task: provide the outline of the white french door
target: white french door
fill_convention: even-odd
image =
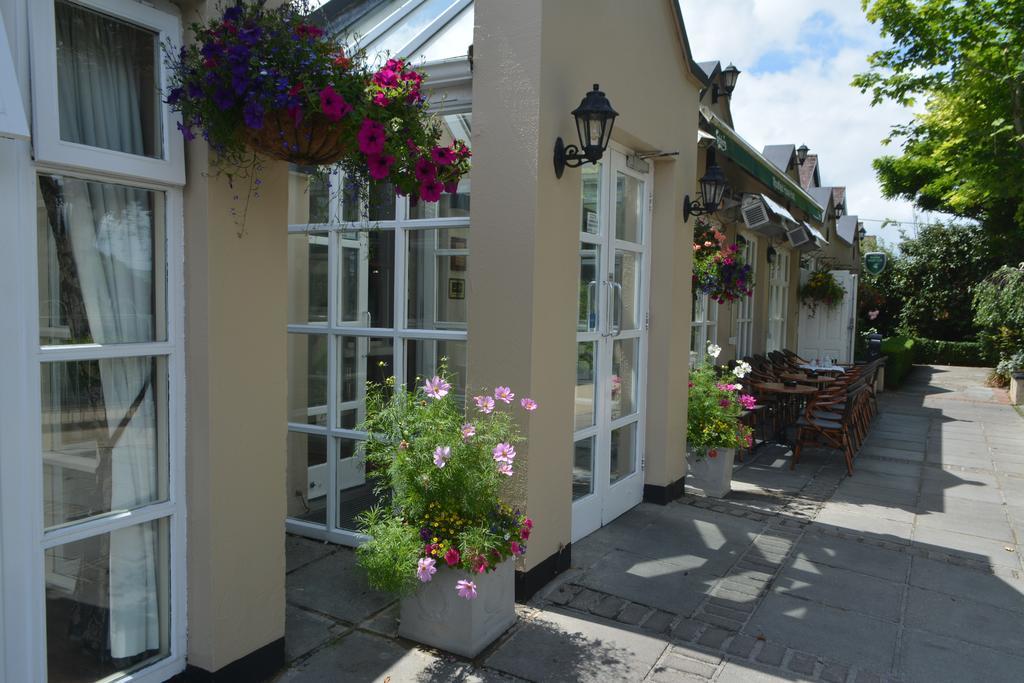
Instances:
[[[625,153],[612,149],[601,164],[582,168],[582,212],[579,258],[579,302],[577,326],[577,369],[574,422],[572,541],[576,541],[609,522],[641,501],[643,488],[644,410],[649,227],[651,175],[628,168]]]
[[[736,359],[752,355],[752,349],[754,309],[754,296],[741,296],[736,302],[735,310],[736,318]],[[742,263],[749,264],[753,268],[756,262],[757,246],[756,239],[747,236],[741,248]],[[754,276],[752,272],[750,281],[754,281]]]

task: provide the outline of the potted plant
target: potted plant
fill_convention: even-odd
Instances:
[[[423,91],[423,74],[410,68],[404,59],[388,59],[378,67],[370,67],[363,52],[348,53],[340,42],[309,22],[307,4],[298,0],[269,8],[261,2],[239,3],[227,7],[220,17],[190,27],[196,40],[165,57],[170,71],[168,104],[182,115],[178,127],[188,140],[199,132],[217,154],[214,163],[224,169],[257,168],[259,154],[307,166],[341,164],[349,183],[390,182],[398,192],[416,200],[437,201],[443,191],[454,192],[460,178],[468,171],[470,150],[460,139],[441,146],[441,125],[429,114]]]
[[[802,303],[809,308],[811,317],[815,316],[818,304],[823,304],[830,309],[836,307],[843,299],[846,293],[845,289],[828,270],[820,269],[811,273],[807,281],[800,289],[799,293]]]
[[[401,596],[399,635],[467,657],[475,656],[514,623],[514,558],[523,555],[534,523],[502,498],[515,473],[516,444],[522,441],[512,417],[512,410],[531,412],[538,406],[529,397],[517,400],[510,387],[500,386],[491,393],[476,396],[468,414],[452,394],[444,368],[413,391],[396,384],[393,377],[384,385],[370,385],[367,397],[367,418],[362,426],[369,434],[365,449],[377,482],[377,491],[390,501],[367,511],[360,519],[360,529],[372,538],[357,549],[358,559],[373,587]]]
[[[736,448],[751,447],[752,430],[738,421],[742,411],[756,406],[756,398],[742,392],[742,386],[734,380],[743,378],[752,369],[748,363],[741,361],[730,371],[714,366],[721,349],[716,345],[708,343],[707,362],[690,371],[687,434],[687,443],[690,484],[702,490],[706,496],[719,498],[725,496],[731,489],[731,477]]]
[[[736,300],[743,296],[751,296],[753,292],[752,269],[750,265],[743,263],[737,243],[729,244],[726,235],[707,222],[698,223],[693,245],[693,271],[692,280],[694,292],[703,292],[719,304]]]

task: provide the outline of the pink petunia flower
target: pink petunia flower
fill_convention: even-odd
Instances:
[[[485,572],[488,566],[487,559],[483,555],[479,555],[474,559],[473,566],[473,571],[476,573],[481,574]]]
[[[431,153],[432,160],[439,165],[447,166],[454,162],[456,159],[454,152],[450,148],[444,147],[435,147]]]
[[[751,395],[747,394],[742,394],[738,397],[741,404],[745,409],[750,410],[756,407],[757,401],[755,397]]]
[[[414,166],[414,174],[418,182],[427,182],[435,179],[437,175],[437,170],[434,164],[429,160],[421,156],[416,162]]]
[[[451,567],[456,565],[460,562],[461,558],[460,554],[458,550],[454,548],[451,548],[445,553],[444,558],[445,562]]]
[[[332,86],[328,85],[319,92],[322,113],[329,119],[333,121],[337,121],[352,111],[353,107],[344,98],[344,97],[335,91]]]
[[[495,403],[493,398],[489,396],[474,396],[474,401],[479,411],[485,414],[489,414],[494,411]]]
[[[358,144],[360,151],[367,155],[374,154],[379,154],[383,151],[386,137],[383,125],[370,119],[364,119],[357,135]]]
[[[390,173],[391,168],[395,161],[395,157],[390,155],[378,154],[371,154],[367,156],[367,163],[370,177],[376,180],[382,180],[387,178]]]
[[[431,581],[433,575],[437,572],[436,563],[433,558],[421,558],[418,560],[417,571],[416,570],[417,576],[421,582],[425,583]]]
[[[512,541],[510,544],[510,551],[514,556],[518,556],[523,554],[522,546],[516,541]]]
[[[508,386],[497,386],[494,391],[494,397],[508,404],[514,399],[515,395]]]
[[[447,395],[452,386],[440,376],[436,376],[426,381],[423,388],[426,395],[433,399],[440,399]]]
[[[396,71],[386,66],[384,68],[374,74],[372,79],[375,84],[384,87],[393,87],[398,85],[398,79]]]
[[[433,463],[439,468],[443,468],[450,457],[450,447],[446,446],[439,446],[435,448],[433,456]]]
[[[461,427],[461,431],[462,437],[464,441],[468,441],[471,437],[475,436],[476,432],[475,426],[470,423],[466,423]]]
[[[538,405],[533,399],[527,397],[523,397],[520,402],[521,405],[526,411],[531,412],[537,409]]]
[[[472,581],[462,579],[456,582],[456,589],[459,597],[469,600],[477,598],[477,589],[476,584]]]
[[[512,463],[517,455],[514,447],[510,443],[502,442],[495,447],[492,452],[493,459],[497,462]]]
[[[514,475],[514,471],[511,463],[507,462],[502,462],[497,468],[499,473],[504,475],[510,477]]]
[[[374,95],[373,100],[374,104],[382,107],[386,107],[390,104],[390,100],[382,91]]]
[[[421,199],[428,202],[434,202],[439,201],[445,185],[436,179],[428,181],[422,182],[419,186],[419,194]]]

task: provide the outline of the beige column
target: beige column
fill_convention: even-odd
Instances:
[[[279,647],[284,634],[284,553],[286,408],[287,202],[287,166],[280,162],[266,163],[260,197],[249,204],[244,234],[241,238],[229,212],[243,207],[224,178],[206,177],[209,155],[205,144],[191,143],[188,149],[188,184],[185,191],[185,233],[188,539],[188,662],[211,673],[265,646]]]

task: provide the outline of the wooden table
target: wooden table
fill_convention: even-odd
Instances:
[[[795,415],[799,415],[803,399],[818,393],[819,389],[812,386],[798,384],[790,387],[778,382],[752,383],[755,389],[762,392],[781,394],[788,405],[784,406],[787,410],[792,408]],[[778,421],[777,436],[779,443],[785,443],[786,417]]]
[[[788,380],[804,383],[811,383],[823,386],[836,381],[836,377],[821,375],[816,376],[818,377],[811,377],[804,373],[781,373],[781,379]]]

